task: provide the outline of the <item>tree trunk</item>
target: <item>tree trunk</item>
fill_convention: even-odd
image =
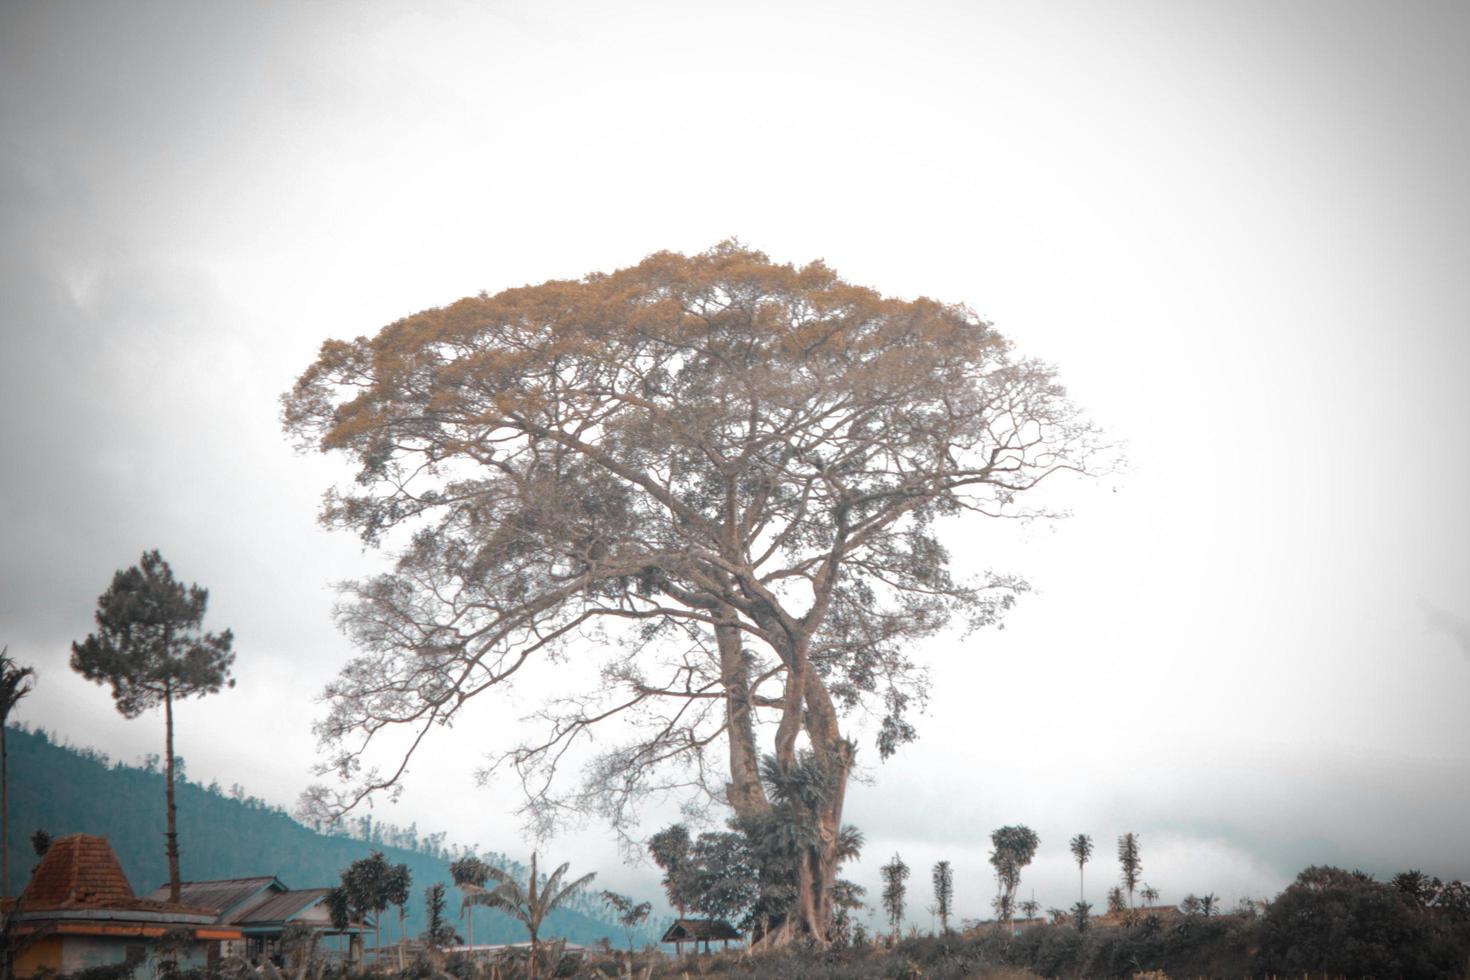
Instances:
[[[166,847],[169,867],[169,885],[170,901],[177,904],[181,901],[181,882],[178,844],[176,826],[176,813],[174,779],[175,773],[174,741],[171,681],[165,681],[165,691],[164,702],[166,722],[166,789],[167,811]]]
[[[530,932],[531,943],[529,969],[529,976],[530,980],[536,980],[538,973],[538,950],[539,948],[537,930],[531,927]]]
[[[403,906],[399,906],[400,934],[398,944],[398,961],[399,969],[402,970],[405,964],[405,944],[406,938],[405,933],[406,929],[405,922],[405,911]]]
[[[739,818],[748,819],[761,815],[770,809],[759,775],[759,759],[754,735],[749,683],[749,664],[742,647],[740,629],[731,622],[717,624],[714,629],[720,657],[722,680],[726,701],[727,739],[729,747],[731,780],[726,787],[726,798]]]
[[[797,805],[793,816],[812,825],[818,842],[808,848],[798,861],[798,894],[792,916],[780,931],[785,942],[803,933],[820,946],[830,943],[833,913],[832,892],[836,879],[838,846],[845,795],[853,761],[853,747],[840,734],[836,711],[827,689],[808,662],[804,638],[785,652],[788,671],[782,716],[776,734],[776,759],[781,768],[794,768],[797,762],[796,737],[805,730],[815,760],[827,773],[832,782],[830,798],[814,811]]]
[[[0,719],[0,897],[9,897],[8,800],[8,752],[6,740],[4,719]]]

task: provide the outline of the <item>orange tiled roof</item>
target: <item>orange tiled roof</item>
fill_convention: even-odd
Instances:
[[[136,897],[108,841],[103,837],[75,833],[53,841],[20,897],[19,905],[26,912],[66,909],[124,910],[214,916],[212,910]]]

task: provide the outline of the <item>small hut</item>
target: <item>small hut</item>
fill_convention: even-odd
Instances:
[[[676,944],[676,955],[682,956],[682,947],[685,942],[693,943],[697,953],[699,941],[703,941],[705,945],[705,952],[709,952],[709,942],[721,940],[727,949],[729,940],[742,940],[742,934],[726,921],[717,919],[697,919],[681,918],[675,920],[663,936],[661,942]]]

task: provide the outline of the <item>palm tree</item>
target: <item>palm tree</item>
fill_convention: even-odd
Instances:
[[[532,853],[528,886],[524,886],[505,870],[488,866],[488,877],[497,883],[492,890],[470,885],[461,886],[466,891],[465,904],[483,905],[503,911],[522,922],[528,930],[531,944],[530,977],[535,980],[539,953],[539,931],[545,917],[578,890],[591,882],[597,873],[590,873],[564,886],[562,880],[570,865],[564,862],[541,883],[538,878],[537,855]]]
[[[35,673],[32,667],[21,667],[9,656],[7,647],[0,651],[0,896],[8,896],[10,880],[9,871],[8,772],[8,757],[5,738],[5,729],[8,724],[8,716],[19,701],[33,690]]]
[[[1140,877],[1141,863],[1139,852],[1138,835],[1129,831],[1118,838],[1118,849],[1119,859],[1122,870],[1122,884],[1126,887],[1129,907],[1133,906],[1133,896]]]
[[[1080,834],[1071,839],[1070,844],[1071,852],[1079,867],[1079,876],[1080,900],[1085,901],[1085,881],[1083,873],[1084,866],[1090,857],[1093,849],[1093,842],[1089,835]]]
[[[487,863],[473,855],[467,855],[451,863],[449,870],[455,886],[463,890],[465,885],[483,887],[489,875]],[[468,945],[474,946],[473,921],[473,907],[467,908],[462,899],[460,914],[460,918],[465,918],[468,912]]]

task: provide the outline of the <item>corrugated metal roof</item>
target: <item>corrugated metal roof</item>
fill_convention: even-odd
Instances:
[[[230,923],[245,926],[284,922],[321,901],[329,890],[324,888],[285,891],[274,895],[231,916],[226,920]]]
[[[189,905],[210,909],[221,916],[231,912],[266,890],[285,891],[284,886],[273,876],[257,876],[246,878],[181,883],[181,901]],[[167,900],[169,887],[165,884],[148,896],[155,900]]]

